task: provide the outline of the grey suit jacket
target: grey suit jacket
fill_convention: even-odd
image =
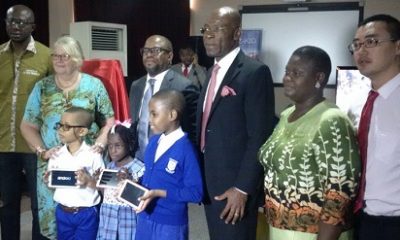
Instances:
[[[169,70],[165,76],[161,84],[160,89],[173,89],[179,91],[184,95],[186,104],[185,109],[181,123],[182,129],[189,134],[190,139],[194,141],[195,137],[195,128],[196,116],[197,102],[199,94],[199,90],[191,81],[179,74],[174,71]],[[132,83],[129,96],[130,102],[130,111],[132,119],[134,122],[138,121],[145,87],[146,85],[146,80],[147,74]],[[144,110],[148,111],[147,106]]]
[[[187,78],[191,80],[195,86],[196,85],[200,90],[203,87],[207,77],[206,76],[206,71],[205,67],[201,66],[197,64],[193,64],[191,69],[190,70]],[[177,72],[182,75],[183,75],[182,70],[182,63],[180,63],[172,66],[171,69]]]

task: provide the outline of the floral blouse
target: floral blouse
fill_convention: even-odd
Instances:
[[[317,233],[319,221],[334,225],[341,224],[348,228],[351,211],[351,205],[356,193],[361,166],[353,128],[349,119],[333,104],[324,100],[294,122],[288,122],[288,118],[294,110],[293,106],[282,113],[281,119],[272,135],[260,149],[259,154],[259,159],[264,168],[265,206],[267,220],[272,226],[277,228],[312,233]]]

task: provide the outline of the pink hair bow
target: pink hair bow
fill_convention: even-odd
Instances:
[[[117,125],[121,125],[127,128],[130,128],[131,124],[131,119],[126,119],[128,120],[125,120],[122,122],[118,120],[115,120],[115,122],[110,131],[113,134],[115,134],[115,128]]]

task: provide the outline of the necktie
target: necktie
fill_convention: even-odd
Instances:
[[[188,69],[188,68],[189,67],[185,66],[183,73],[184,76],[187,77],[189,72]]]
[[[208,91],[204,109],[202,117],[201,130],[201,138],[200,147],[201,151],[204,151],[205,143],[205,133],[211,108],[215,93],[216,80],[218,71],[221,67],[219,65],[215,64],[212,71],[211,79],[210,79]]]
[[[148,82],[148,87],[143,97],[143,99],[140,116],[139,118],[138,129],[138,138],[139,148],[137,157],[141,160],[143,160],[144,154],[145,149],[148,143],[149,131],[149,116],[148,105],[151,98],[153,94],[154,89],[154,85],[155,79],[149,79]]]
[[[359,189],[354,208],[354,212],[356,212],[362,208],[364,199],[366,179],[365,180],[367,160],[368,136],[370,126],[371,116],[373,109],[373,105],[375,100],[379,94],[376,92],[371,90],[364,106],[361,114],[359,127],[358,132],[358,139],[360,151],[360,155],[362,163],[362,171]]]

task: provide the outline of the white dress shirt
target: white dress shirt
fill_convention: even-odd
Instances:
[[[371,215],[394,216],[400,216],[400,105],[400,72],[398,75],[378,89],[379,96],[375,100],[371,119],[368,140],[366,176],[366,184],[365,195],[366,207],[364,211]]]

